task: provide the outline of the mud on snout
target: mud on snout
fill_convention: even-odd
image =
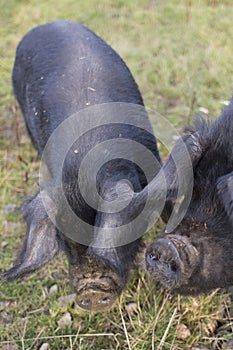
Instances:
[[[197,265],[199,258],[199,254],[196,248],[190,243],[189,238],[184,236],[171,234],[161,238],[159,238],[150,245],[148,247],[146,251],[145,257],[146,269],[153,279],[154,279],[160,283],[162,287],[168,290],[173,290],[178,289],[187,284]]]
[[[76,300],[77,304],[83,309],[94,312],[106,310],[110,308],[114,303],[117,299],[122,291],[125,285],[124,281],[111,267],[100,260],[96,259],[95,257],[83,256],[79,263],[80,264],[70,265],[69,271],[70,277],[70,281],[77,295]]]

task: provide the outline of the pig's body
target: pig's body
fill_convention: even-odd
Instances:
[[[123,102],[143,105],[142,97],[130,72],[120,57],[104,41],[82,25],[66,21],[57,21],[35,28],[26,35],[18,46],[13,74],[14,91],[24,116],[28,132],[35,147],[41,156],[47,142],[54,131],[66,118],[90,106],[114,102]],[[8,280],[17,278],[40,267],[52,259],[60,248],[65,251],[69,261],[71,283],[78,294],[78,303],[86,309],[95,310],[110,306],[125,286],[131,264],[139,248],[140,239],[126,245],[109,248],[88,247],[71,239],[51,221],[44,207],[42,198],[47,189],[42,186],[41,191],[33,198],[24,203],[23,212],[27,225],[27,233],[22,250],[13,268],[3,274]],[[104,141],[119,138],[130,139],[142,144],[151,151],[160,163],[155,137],[149,132],[125,123],[117,123],[116,119],[112,124],[97,127],[82,135],[69,150],[64,161],[62,175],[63,189],[67,200],[74,213],[85,222],[91,225],[94,233],[95,226],[104,227],[114,227],[120,225],[121,215],[106,214],[88,205],[81,195],[77,177],[79,167],[86,154],[95,146]],[[99,193],[103,198],[107,199],[116,193],[116,183],[123,179],[130,181],[136,193],[146,185],[145,177],[138,167],[130,161],[116,158],[112,155],[113,160],[106,163],[98,174],[96,182]],[[51,146],[46,162],[52,180],[56,181],[58,169],[56,160],[59,156],[56,149]],[[62,204],[56,199],[53,209],[56,220],[66,219]],[[143,124],[151,131],[151,125],[145,112]],[[79,237],[85,237],[86,232],[79,232]],[[75,128],[79,128],[78,119]],[[90,184],[86,183],[86,192]],[[154,176],[159,169],[154,169]]]
[[[208,125],[204,121],[198,124],[189,137],[183,138],[188,147],[193,166],[194,181],[192,198],[183,219],[175,230],[169,233],[163,232],[161,236],[148,247],[146,254],[146,266],[148,271],[163,287],[172,291],[184,294],[195,294],[215,288],[225,287],[233,284],[233,99],[230,104],[224,111],[220,118]],[[177,192],[177,183],[174,179],[176,174],[170,157],[164,166],[164,170],[168,184],[168,199],[174,199]],[[152,181],[154,196],[158,190],[158,178]],[[173,185],[170,180],[173,176]],[[186,170],[181,168],[181,172]]]

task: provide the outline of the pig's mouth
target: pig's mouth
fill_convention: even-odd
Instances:
[[[146,268],[150,275],[161,284],[163,288],[170,290],[178,289],[182,286],[188,283],[191,276],[197,264],[199,254],[196,248],[192,245],[187,237],[178,235],[167,235],[166,237],[160,238],[152,243],[147,249],[146,254]]]
[[[103,265],[100,261],[97,261],[93,258],[87,258],[82,259],[81,265],[70,265],[70,276],[71,282],[77,294],[76,301],[79,306],[83,309],[94,312],[106,310],[110,308],[114,303],[117,299],[121,292],[123,288],[123,282],[116,272],[114,271],[108,266]]]

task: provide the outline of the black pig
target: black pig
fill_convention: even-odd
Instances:
[[[97,126],[87,130],[71,144],[62,165],[62,186],[65,197],[71,209],[91,229],[88,233],[82,228],[85,226],[76,227],[66,212],[66,207],[60,191],[56,186],[60,169],[59,157],[63,145],[70,141],[69,137],[47,147],[45,160],[49,175],[49,182],[40,182],[40,192],[32,198],[26,201],[23,206],[23,215],[27,225],[27,231],[21,251],[12,268],[1,275],[8,280],[13,280],[39,268],[51,260],[60,249],[68,256],[70,280],[77,294],[77,302],[83,308],[94,311],[106,308],[112,305],[123,289],[127,281],[129,269],[140,246],[140,237],[122,246],[120,240],[111,247],[98,246],[98,228],[115,227],[123,223],[124,209],[115,214],[103,212],[101,201],[94,199],[97,209],[85,202],[82,192],[91,193],[94,187],[83,178],[84,189],[79,187],[78,176],[81,164],[88,152],[104,141],[122,139],[128,139],[141,144],[151,152],[157,163],[150,175],[152,180],[159,169],[160,158],[147,114],[144,110],[142,97],[128,68],[115,51],[100,38],[81,24],[67,21],[55,21],[38,27],[27,33],[18,46],[13,72],[13,85],[15,94],[23,113],[28,133],[41,158],[50,137],[67,118],[83,109],[93,112],[92,120],[96,117],[92,106],[120,102],[117,108],[119,114],[124,103],[141,105],[141,127],[133,126],[126,112],[125,122],[118,122],[116,107],[108,124]],[[131,161],[112,154],[112,160],[102,161],[103,165],[97,174],[96,185],[99,195],[110,203],[117,195],[116,184],[124,180],[130,181],[133,191],[138,192],[148,183],[142,169]],[[74,123],[69,125],[70,131],[79,132],[84,119],[80,121],[77,116]],[[73,237],[65,233],[68,226],[73,230]],[[99,156],[104,158],[109,150],[105,148]],[[95,164],[90,164],[86,173],[91,173]],[[130,149],[131,155],[136,154],[137,150]],[[45,198],[50,200],[45,208]],[[50,190],[49,183],[53,183]]]
[[[233,99],[228,107],[224,110],[222,116],[210,123],[199,120],[190,134],[182,137],[183,141],[189,153],[193,170],[193,190],[190,203],[187,207],[187,211],[178,226],[169,233],[165,230],[158,239],[148,246],[146,253],[146,268],[150,275],[161,284],[164,288],[176,293],[195,295],[216,288],[229,286],[233,284]],[[175,200],[179,185],[179,177],[176,172],[179,170],[181,175],[186,173],[186,163],[182,161],[181,142],[177,143],[162,170],[167,182],[167,199]],[[152,198],[151,206],[155,205],[159,197],[160,187],[160,174],[150,183]],[[143,198],[144,189],[138,197]],[[177,159],[176,166],[173,159],[175,155]]]

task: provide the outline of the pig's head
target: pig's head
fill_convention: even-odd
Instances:
[[[177,227],[170,232],[164,231],[147,249],[145,258],[146,268],[150,275],[166,289],[176,293],[187,294],[195,294],[207,291],[214,288],[225,287],[233,284],[233,150],[233,103],[223,112],[223,116],[208,126],[204,123],[198,126],[191,135],[183,139],[187,147],[193,167],[193,189],[191,200],[183,219]],[[163,168],[168,190],[167,199],[175,201],[179,181],[171,155]],[[152,187],[155,195],[159,187],[158,177],[152,181]],[[177,146],[173,152],[179,152]],[[186,170],[181,168],[181,173]],[[176,166],[180,167],[178,162]]]
[[[232,250],[233,242],[232,233],[221,229],[218,233],[212,227],[189,218],[186,218],[175,231],[169,234],[163,233],[158,239],[148,246],[146,253],[146,266],[147,270],[154,279],[159,282],[162,287],[175,293],[193,295],[216,288],[225,287],[233,284],[233,278],[232,274],[233,264],[233,254]]]
[[[107,309],[114,303],[126,284],[126,275],[123,271],[119,271],[113,264],[101,257],[96,257],[92,251],[85,246],[77,243],[62,234],[51,221],[44,207],[41,193],[25,202],[23,209],[24,218],[27,224],[27,231],[22,248],[12,268],[1,275],[0,278],[10,281],[21,277],[40,268],[51,260],[59,250],[63,250],[68,258],[69,266],[70,283],[77,295],[76,301],[81,308],[91,311],[97,311]]]

